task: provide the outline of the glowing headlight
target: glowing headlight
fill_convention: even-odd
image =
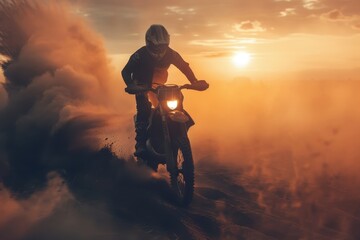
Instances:
[[[178,105],[178,101],[177,100],[173,100],[171,101],[167,101],[167,106],[168,106],[170,110],[175,110],[176,109]]]

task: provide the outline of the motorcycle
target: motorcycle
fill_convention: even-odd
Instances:
[[[194,165],[191,147],[187,132],[194,122],[188,113],[183,108],[183,98],[182,89],[190,89],[200,91],[206,90],[209,86],[203,79],[192,84],[187,84],[180,86],[171,84],[161,85],[155,88],[145,88],[141,91],[133,91],[129,88],[124,89],[127,93],[134,94],[150,91],[154,93],[158,100],[158,105],[152,109],[147,130],[146,152],[143,157],[138,157],[138,162],[143,162],[156,172],[159,164],[166,164],[166,169],[170,175],[170,184],[178,203],[183,206],[189,205],[192,200],[194,189]]]

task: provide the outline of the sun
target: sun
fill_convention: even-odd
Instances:
[[[233,64],[237,67],[245,67],[249,64],[251,60],[251,56],[250,53],[246,52],[235,52],[232,59],[233,60]]]

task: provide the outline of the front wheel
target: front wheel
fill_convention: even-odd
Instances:
[[[192,200],[194,189],[194,166],[191,149],[190,143],[188,137],[184,137],[177,140],[175,144],[174,158],[176,162],[176,171],[170,173],[171,186],[175,193],[178,202],[181,206],[185,206],[189,205]]]

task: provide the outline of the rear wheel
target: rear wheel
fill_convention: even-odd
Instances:
[[[183,137],[185,138],[178,139],[175,144],[174,158],[176,162],[177,167],[175,172],[170,173],[171,186],[175,193],[177,200],[180,205],[185,206],[189,205],[192,200],[194,189],[194,166],[191,149],[190,143],[187,137]]]

